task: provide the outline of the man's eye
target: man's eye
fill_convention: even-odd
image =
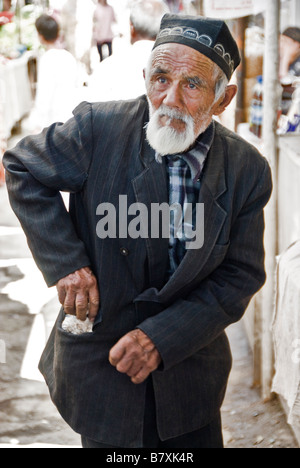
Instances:
[[[187,85],[189,89],[194,90],[198,89],[199,87],[199,83],[197,83],[191,80],[192,81],[188,81]]]
[[[157,80],[160,84],[164,84],[167,83],[167,79],[164,77],[158,77],[158,80]]]

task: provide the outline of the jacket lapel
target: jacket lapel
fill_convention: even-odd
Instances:
[[[204,203],[204,244],[200,249],[194,250],[188,250],[183,260],[174,274],[160,293],[162,299],[168,301],[170,294],[174,294],[174,290],[177,292],[182,289],[188,284],[201,272],[211,253],[216,243],[227,216],[226,211],[219,205],[218,200],[223,193],[227,190],[225,176],[225,157],[220,138],[216,135],[213,145],[209,154],[205,171],[203,175],[199,197],[199,203]]]
[[[161,290],[159,291],[154,287],[144,292],[138,299],[159,302],[167,303],[184,288],[195,279],[195,278],[201,271],[208,260],[211,253],[217,241],[227,216],[226,212],[217,201],[226,190],[225,169],[226,167],[224,150],[221,139],[216,131],[214,142],[210,151],[208,157],[201,183],[201,187],[198,202],[204,204],[204,244],[200,249],[194,250],[188,250],[183,260],[174,274]],[[161,242],[161,253],[163,253],[163,248],[167,251],[167,246]],[[140,190],[143,188],[141,183]]]
[[[145,240],[147,249],[149,273],[149,280],[151,285],[156,288],[161,288],[165,281],[165,274],[168,264],[168,239],[154,238],[151,234],[151,225],[152,221],[151,212],[153,204],[157,204],[168,203],[168,184],[166,167],[164,163],[160,164],[155,159],[155,152],[149,145],[144,134],[140,156],[144,166],[144,171],[132,180],[133,188],[137,202],[146,205],[148,212],[148,235]]]

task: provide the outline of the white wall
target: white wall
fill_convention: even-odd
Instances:
[[[280,30],[283,31],[286,27],[291,26],[296,26],[300,27],[300,0],[282,0],[281,3]]]

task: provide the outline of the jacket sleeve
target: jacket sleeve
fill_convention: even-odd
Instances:
[[[168,369],[196,353],[214,341],[228,326],[241,318],[251,298],[263,285],[265,281],[263,236],[264,232],[264,216],[263,209],[269,199],[272,189],[271,172],[266,162],[263,174],[248,198],[246,203],[233,224],[231,230],[230,245],[225,258],[218,268],[211,274],[195,289],[183,299],[178,300],[159,314],[147,319],[137,327],[143,331],[151,338],[160,353],[163,363],[162,369]]]
[[[6,171],[6,181],[11,205],[22,226],[34,258],[45,279],[48,286],[53,286],[62,278],[82,267],[90,265],[90,261],[86,253],[84,245],[77,236],[71,219],[62,199],[60,192],[80,192],[87,178],[92,155],[92,127],[91,104],[83,103],[75,109],[73,118],[64,124],[58,123],[52,125],[39,135],[26,137],[13,149],[6,152],[3,160]]]

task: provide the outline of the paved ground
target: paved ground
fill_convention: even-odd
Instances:
[[[228,329],[228,334],[231,345],[234,360],[227,393],[222,409],[223,421],[223,431],[226,448],[298,448],[298,445],[290,428],[287,424],[285,414],[277,398],[264,403],[261,398],[259,389],[252,387],[252,354],[249,348],[242,321],[241,323],[234,325]]]

